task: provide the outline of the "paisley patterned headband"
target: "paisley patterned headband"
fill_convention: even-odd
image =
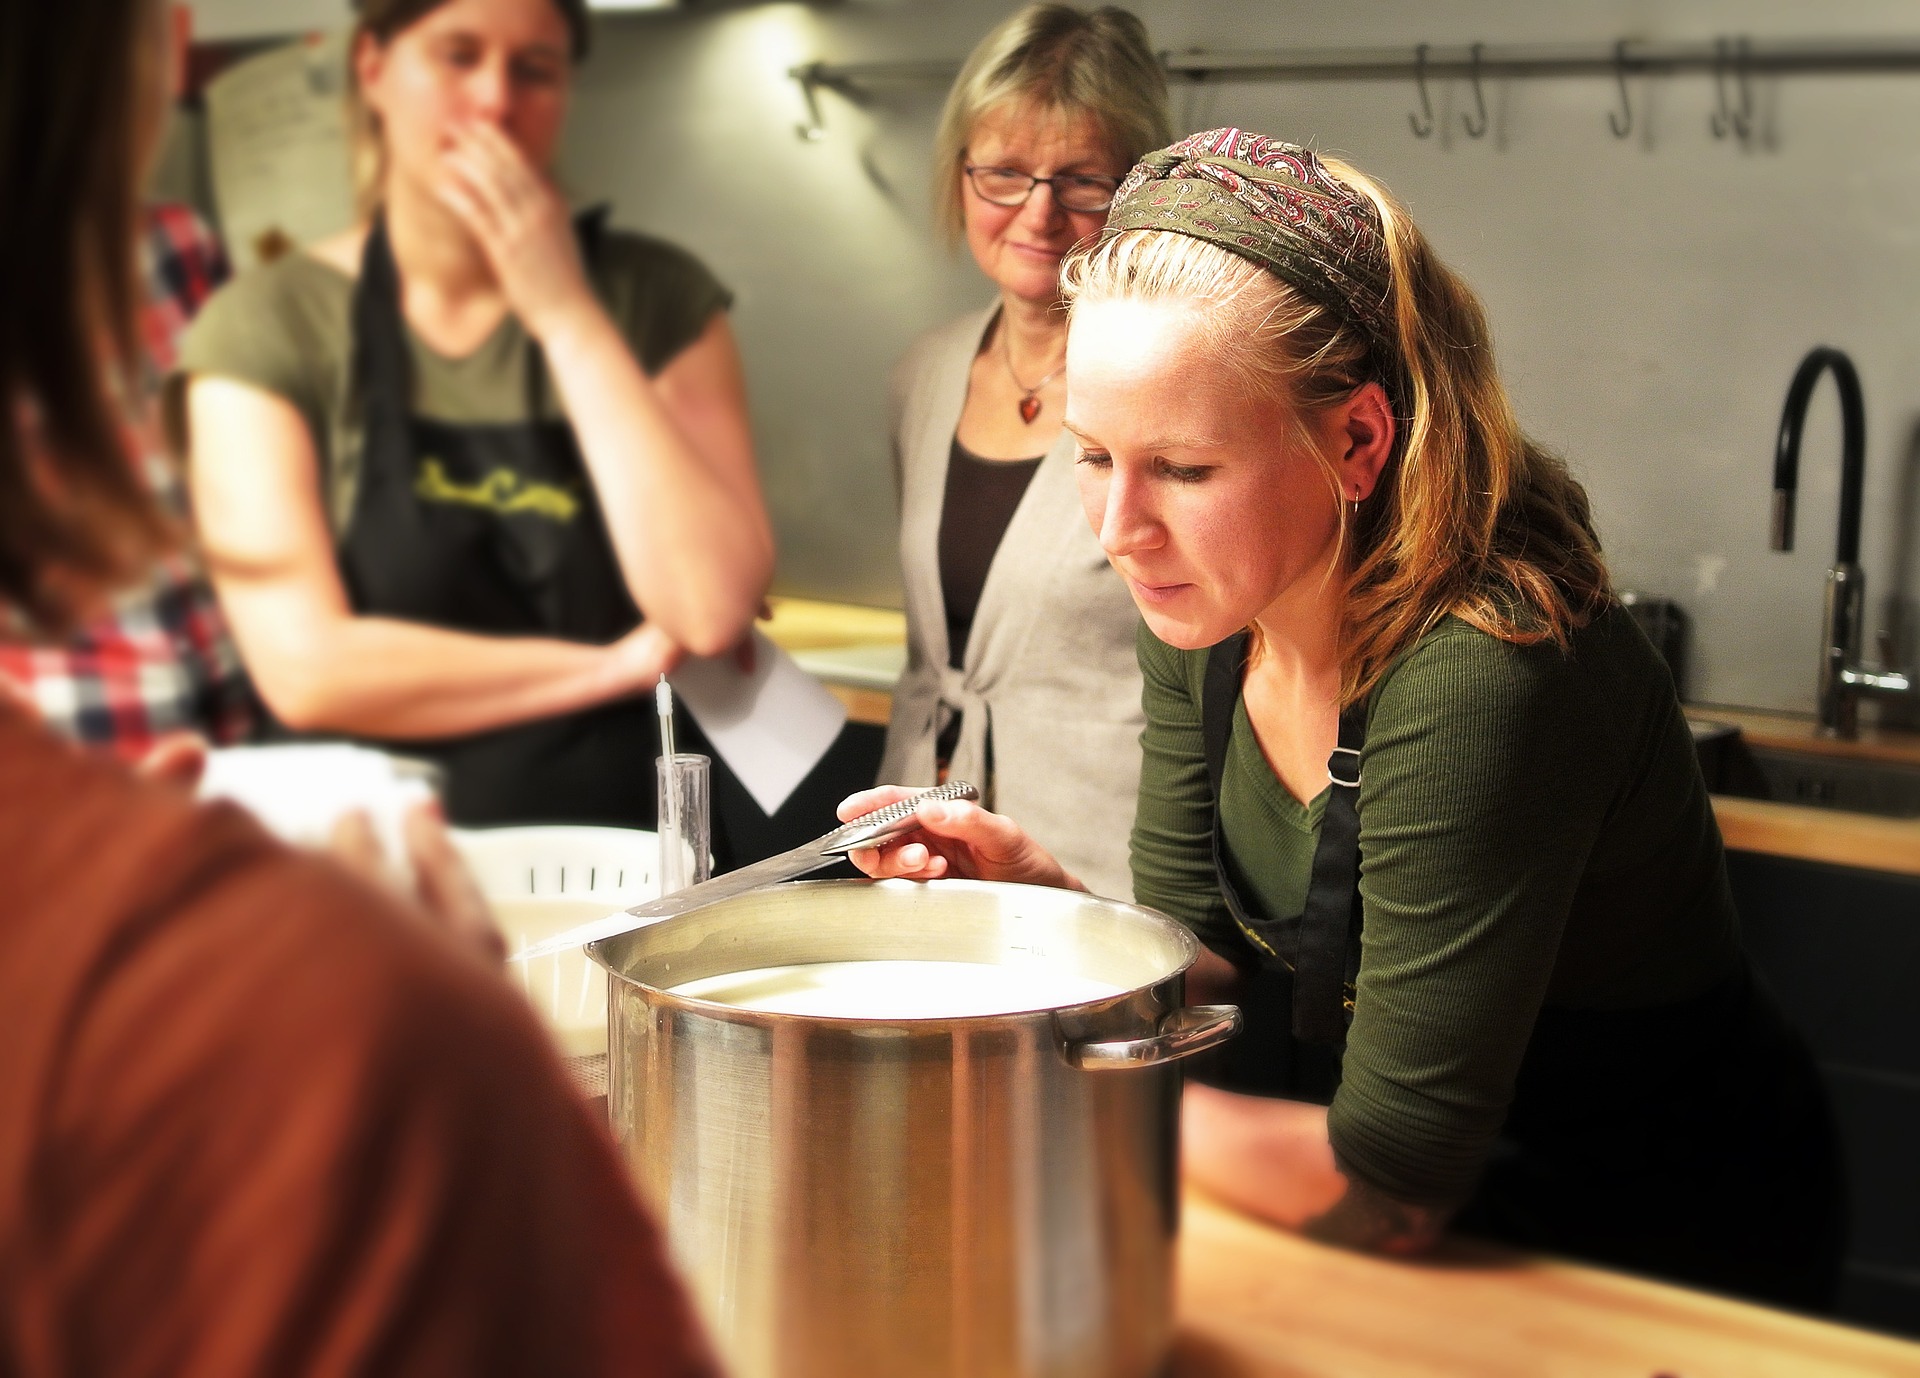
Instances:
[[[1398,356],[1391,310],[1391,277],[1382,224],[1375,202],[1333,177],[1310,150],[1233,127],[1197,133],[1140,159],[1118,189],[1106,223],[1107,232],[1136,229],[1173,231],[1211,242],[1265,267],[1303,294],[1364,331],[1383,361]]]

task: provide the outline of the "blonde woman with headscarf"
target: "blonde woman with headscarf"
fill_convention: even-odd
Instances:
[[[1670,674],[1612,591],[1585,492],[1561,462],[1521,430],[1496,368],[1484,311],[1397,201],[1356,168],[1284,141],[1232,128],[1199,133],[1141,160],[1118,192],[1102,238],[1069,258],[1068,428],[1076,439],[1086,520],[1139,605],[1146,732],[1132,865],[1137,898],[1187,923],[1211,950],[1190,973],[1190,994],[1239,1003],[1248,1021],[1219,1086],[1188,1085],[1181,1150],[1188,1176],[1242,1208],[1325,1240],[1401,1254],[1427,1249],[1448,1224],[1524,1245],[1807,1309],[1831,1299],[1845,1220],[1835,1145],[1817,1072],[1742,952],[1718,829]],[[966,877],[1072,887],[1076,879],[1016,820],[967,803],[923,808],[919,833],[855,861],[876,875]],[[880,790],[842,805],[848,815],[894,797]]]

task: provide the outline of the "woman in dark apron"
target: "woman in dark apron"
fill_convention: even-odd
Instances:
[[[365,421],[362,465],[353,513],[337,556],[353,610],[493,636],[553,636],[586,643],[610,643],[636,629],[641,616],[624,582],[573,432],[567,421],[542,419],[543,369],[538,349],[528,349],[527,422],[457,425],[410,415],[398,276],[384,224],[377,220],[367,236],[354,307],[356,375]],[[658,723],[652,699],[630,697],[594,708],[409,747],[444,767],[449,815],[473,824],[558,819],[636,824],[652,818]],[[471,501],[435,501],[435,494],[472,494]],[[525,494],[549,499],[513,507]]]
[[[353,41],[353,72],[375,208],[365,225],[245,275],[212,302],[184,352],[196,506],[217,584],[264,703],[289,730],[373,741],[444,766],[448,814],[462,825],[551,822],[652,826],[657,726],[649,690],[681,654],[720,654],[744,638],[771,573],[771,540],[753,463],[737,354],[726,324],[727,294],[695,259],[667,243],[571,220],[544,172],[558,138],[572,66],[586,50],[581,0],[365,0]]]
[[[1827,1109],[1809,1056],[1756,981],[1740,948],[1719,835],[1670,676],[1611,591],[1582,489],[1514,424],[1477,302],[1385,192],[1355,170],[1278,140],[1227,128],[1193,136],[1138,163],[1117,196],[1102,238],[1067,261],[1069,426],[1078,438],[1085,509],[1142,612],[1143,770],[1131,858],[1136,898],[1187,922],[1211,949],[1191,975],[1189,999],[1240,1002],[1248,1029],[1184,1100],[1187,1174],[1240,1207],[1329,1241],[1393,1252],[1422,1250],[1447,1226],[1779,1303],[1817,1309],[1828,1301],[1840,1253],[1842,1196]],[[925,809],[920,834],[855,861],[874,874],[1078,884],[1014,822],[966,804]],[[884,790],[847,802],[847,813],[890,798]]]

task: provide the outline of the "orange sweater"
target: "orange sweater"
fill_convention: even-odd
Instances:
[[[93,1375],[407,1375],[411,1378],[620,1374],[710,1378],[716,1371],[608,1140],[573,1094],[530,1014],[497,974],[327,862],[286,851],[235,810],[199,808],[132,781],[118,766],[86,760],[8,707],[0,706],[0,1374],[29,1378]]]

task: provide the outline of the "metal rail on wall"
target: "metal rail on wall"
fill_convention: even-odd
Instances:
[[[1628,78],[1702,73],[1713,76],[1717,100],[1709,124],[1716,138],[1748,139],[1753,121],[1752,81],[1756,76],[1920,73],[1920,37],[1831,40],[1803,39],[1766,41],[1724,36],[1705,40],[1655,43],[1620,40],[1609,45],[1460,45],[1276,51],[1185,51],[1160,54],[1170,80],[1194,83],[1321,81],[1409,81],[1415,86],[1421,113],[1408,115],[1415,136],[1431,137],[1435,125],[1427,82],[1434,78],[1465,78],[1473,83],[1475,114],[1461,116],[1464,130],[1474,139],[1485,135],[1488,123],[1482,82],[1492,78],[1615,77],[1620,105],[1608,113],[1609,127],[1618,139],[1630,137],[1634,123]],[[792,68],[789,75],[801,85],[809,117],[795,132],[809,142],[825,137],[818,92],[830,90],[856,104],[865,103],[868,87],[879,84],[946,84],[958,73],[957,61],[835,63],[815,62]]]

